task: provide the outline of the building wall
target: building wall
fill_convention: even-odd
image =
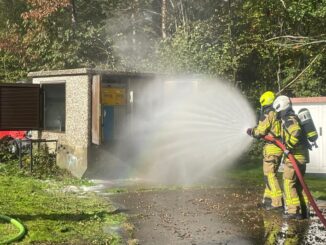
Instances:
[[[98,159],[102,150],[105,153],[111,150],[112,145],[110,141],[107,145],[101,138],[101,131],[103,131],[103,117],[101,109],[103,109],[103,104],[97,106],[96,87],[97,82],[101,78],[102,83],[117,83],[125,84],[127,89],[127,96],[131,90],[135,90],[137,101],[135,108],[144,107],[146,103],[147,99],[142,96],[145,85],[153,81],[153,74],[139,74],[98,70],[89,68],[82,68],[78,69],[32,72],[28,74],[35,84],[46,83],[60,83],[65,82],[66,104],[66,109],[65,132],[58,132],[40,131],[36,137],[49,140],[54,139],[58,140],[58,145],[57,164],[62,167],[68,169],[75,177],[91,176],[87,174],[102,169],[98,166],[101,163],[104,167],[111,166],[114,168],[114,159],[108,160],[106,157],[102,162]],[[133,113],[133,106],[128,95],[128,101],[125,105],[113,106],[114,112],[114,132],[113,130],[114,141],[118,141],[122,140],[119,132],[123,131],[123,139],[128,139],[129,130],[124,127],[126,122],[130,124],[130,129],[132,133],[132,121],[130,118]],[[92,83],[94,83],[94,110],[99,106],[99,113],[94,116],[94,127],[92,128]],[[108,172],[102,171],[100,173],[110,173],[112,177],[117,177],[111,169]],[[98,136],[98,140],[92,144],[92,129],[94,139]],[[119,169],[124,165],[118,164]],[[137,103],[139,98],[142,103]],[[101,129],[96,131],[96,126]],[[92,166],[95,170],[92,172]]]
[[[58,145],[57,164],[61,167],[68,169],[74,175],[81,178],[87,168],[88,152],[88,147],[90,143],[91,125],[90,126],[91,112],[91,80],[89,74],[84,75],[65,76],[39,77],[33,78],[33,83],[39,84],[46,83],[52,83],[65,82],[66,96],[66,120],[65,122],[66,128],[65,132],[55,132],[43,131],[39,133],[39,138],[50,139],[54,139],[58,140]]]

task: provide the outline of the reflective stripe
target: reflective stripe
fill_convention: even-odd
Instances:
[[[291,205],[297,206],[300,205],[300,201],[299,198],[289,198],[291,199],[286,199],[286,203],[288,206]]]
[[[267,188],[265,188],[263,197],[266,198],[271,198],[271,191]]]
[[[294,131],[298,131],[301,130],[300,126],[297,124],[293,124],[289,126],[288,130],[291,135]]]
[[[290,198],[289,196],[290,194],[288,181],[287,179],[284,179],[284,188],[285,200],[291,199]]]
[[[299,139],[295,138],[297,137],[291,136],[289,138],[289,143],[293,145],[296,145],[299,141]]]
[[[273,133],[275,137],[280,137],[281,133],[281,125],[279,121],[275,121],[274,125],[274,129],[273,127],[271,131]]]
[[[282,192],[279,188],[278,190],[277,187],[275,183],[274,173],[269,173],[267,177],[268,177],[268,181],[271,189],[271,192],[270,193],[272,198],[279,197],[283,196],[282,195]]]
[[[270,149],[266,149],[265,152],[266,155],[279,155],[283,152],[281,151],[276,149],[274,150]]]
[[[304,194],[306,193],[303,193],[303,196],[305,204],[308,205],[309,203],[308,197]]]
[[[264,147],[264,154],[267,155],[275,155],[279,156],[282,155],[283,151],[278,147],[273,144],[266,144]]]
[[[294,155],[296,160],[304,160],[307,158],[303,155]]]
[[[310,131],[307,135],[307,137],[312,137],[317,135],[317,132],[315,131],[311,132]]]
[[[284,189],[285,197],[285,201],[288,206],[290,205],[294,205],[296,206],[300,205],[300,201],[298,197],[292,198],[291,195],[290,180],[286,179],[284,179]]]

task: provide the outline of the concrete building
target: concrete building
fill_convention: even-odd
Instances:
[[[36,137],[41,138],[58,140],[57,161],[58,165],[69,170],[77,177],[82,177],[89,166],[90,162],[94,162],[96,157],[96,153],[102,145],[108,145],[117,140],[121,126],[134,109],[134,103],[141,99],[137,97],[138,92],[149,83],[154,83],[158,81],[154,74],[146,74],[118,72],[84,68],[82,69],[32,72],[27,75],[32,79],[32,84],[39,84],[43,98],[42,109],[42,122],[43,126]]]
[[[309,110],[313,120],[318,133],[318,137],[317,142],[318,148],[314,148],[310,153],[310,162],[307,166],[307,172],[314,173],[326,173],[326,150],[325,152],[326,142],[325,132],[326,126],[326,97],[307,97],[305,98],[292,98],[291,100],[295,111],[297,114],[299,110],[303,108],[307,108]]]
[[[185,81],[191,86],[186,86],[184,78],[179,84],[176,77],[146,73],[115,72],[106,70],[84,68],[78,69],[30,72],[28,75],[34,85],[39,85],[42,100],[40,104],[41,126],[34,138],[52,140],[57,140],[57,163],[60,167],[68,169],[72,174],[78,177],[85,176],[86,169],[89,173],[95,165],[111,165],[110,171],[106,170],[106,176],[112,178],[119,176],[128,169],[125,159],[133,152],[132,147],[140,142],[129,142],[135,139],[135,135],[132,140],[128,135],[133,134],[136,118],[145,121],[152,116],[151,112],[164,103],[163,94],[181,89],[193,92],[198,85],[192,76],[192,82]],[[125,150],[118,152],[111,152],[117,144]]]

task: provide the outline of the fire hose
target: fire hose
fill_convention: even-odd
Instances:
[[[309,201],[309,202],[313,208],[320,220],[326,228],[326,221],[322,213],[319,209],[310,192],[307,185],[306,185],[302,175],[301,173],[294,157],[291,153],[287,153],[287,157],[290,161],[295,171],[297,176],[306,195]],[[285,146],[285,145],[281,143],[281,142],[270,135],[266,135],[263,139],[266,141],[268,141],[275,144],[283,150],[283,152],[288,152],[288,151]]]
[[[5,241],[1,241],[0,239],[0,244],[7,244],[12,243],[18,241],[24,237],[26,233],[26,230],[24,226],[18,221],[17,220],[4,215],[0,215],[0,219],[9,222],[17,228],[19,229],[19,233],[16,236],[9,239]]]

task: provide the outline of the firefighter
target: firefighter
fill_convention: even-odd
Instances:
[[[281,160],[283,152],[279,147],[271,143],[267,142],[263,149],[263,170],[264,176],[265,188],[263,196],[263,207],[267,210],[283,210],[282,193],[277,177],[277,173]],[[262,137],[268,134],[272,134],[276,138],[280,137],[280,121],[276,117],[276,113],[273,107],[273,103],[275,99],[275,95],[272,91],[268,91],[264,93],[260,96],[261,111],[259,121],[256,127],[247,129],[247,134],[256,138]]]
[[[302,176],[305,174],[306,169],[306,165],[309,161],[309,153],[304,134],[301,128],[299,119],[294,113],[290,99],[286,96],[279,96],[274,100],[273,107],[277,111],[277,115],[281,120],[281,138],[286,147],[289,152],[284,153],[286,154],[290,152],[292,153],[296,161]],[[301,219],[308,216],[308,200],[296,175],[295,171],[289,159],[286,157],[284,162],[283,185],[285,199],[285,203],[287,208],[287,213],[284,214],[284,218],[295,219]]]

